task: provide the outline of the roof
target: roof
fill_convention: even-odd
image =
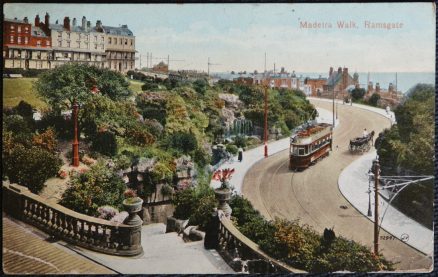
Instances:
[[[11,19],[6,18],[5,17],[4,22],[10,22],[19,23],[26,24],[30,24],[30,22],[27,23],[23,20],[15,19],[17,18]]]
[[[31,35],[35,37],[47,37],[47,35],[45,33],[40,27],[36,27],[32,25],[31,28]]]
[[[87,31],[81,26],[77,25],[75,26],[71,25],[71,32],[90,33],[102,33],[97,30],[96,27],[90,27],[88,31]],[[51,30],[62,31],[66,31],[66,30],[62,24],[50,24],[50,28]]]
[[[133,36],[133,35],[132,31],[127,28],[127,25],[122,25],[122,27],[116,27],[106,26],[102,26],[105,33],[108,34],[116,35],[129,36]]]
[[[327,85],[336,85],[342,78],[342,71],[341,73],[335,72],[333,72],[331,76],[327,79]]]

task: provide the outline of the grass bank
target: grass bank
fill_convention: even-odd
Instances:
[[[37,78],[14,78],[16,79],[8,78],[3,78],[3,107],[12,107],[17,105],[22,99],[34,107],[38,109],[46,108],[48,106],[45,102],[38,98],[37,94],[32,87]]]

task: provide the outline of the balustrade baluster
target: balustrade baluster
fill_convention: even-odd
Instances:
[[[91,228],[92,226],[90,222],[87,222],[88,232],[87,243],[88,243],[92,244],[94,240],[93,239],[92,229]]]
[[[80,241],[86,241],[87,239],[86,240],[85,225],[85,221],[81,220],[80,223],[80,232],[79,230],[80,237]]]

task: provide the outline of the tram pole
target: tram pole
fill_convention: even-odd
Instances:
[[[332,111],[333,119],[333,129],[335,126],[335,99],[334,88],[332,88],[332,93],[333,99],[332,110],[333,112]]]
[[[78,131],[78,110],[79,106],[76,101],[75,99],[74,101],[73,107],[73,111],[74,131],[74,138],[72,146],[73,157],[72,158],[72,163],[74,167],[78,167],[79,165],[79,150]]]
[[[268,96],[267,86],[264,86],[264,157],[268,157],[268,148],[267,144],[268,136],[268,129],[267,131],[268,125],[268,119],[267,121],[268,115],[268,99],[267,94]]]
[[[378,207],[379,200],[378,199],[378,191],[379,175],[380,167],[378,159],[377,159],[373,161],[374,174],[375,182],[375,206],[374,235],[374,253],[377,257],[378,254],[379,242],[378,234],[379,230],[378,225],[379,227],[379,221],[378,223],[379,218]]]

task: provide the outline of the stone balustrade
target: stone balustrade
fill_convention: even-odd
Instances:
[[[218,245],[218,250],[226,261],[234,270],[252,273],[291,273],[289,272],[298,273],[306,273],[305,271],[299,270],[291,267],[284,263],[274,259],[262,251],[260,249],[258,245],[245,236],[235,227],[230,219],[223,215],[219,215],[220,222],[219,222]]]
[[[141,225],[130,225],[115,223],[105,220],[84,215],[71,210],[55,203],[51,203],[37,195],[32,193],[25,187],[14,184],[4,184],[2,185],[3,203],[3,211],[15,218],[32,225],[55,237],[75,245],[102,253],[123,256],[132,256],[141,254],[143,251],[141,244]]]

